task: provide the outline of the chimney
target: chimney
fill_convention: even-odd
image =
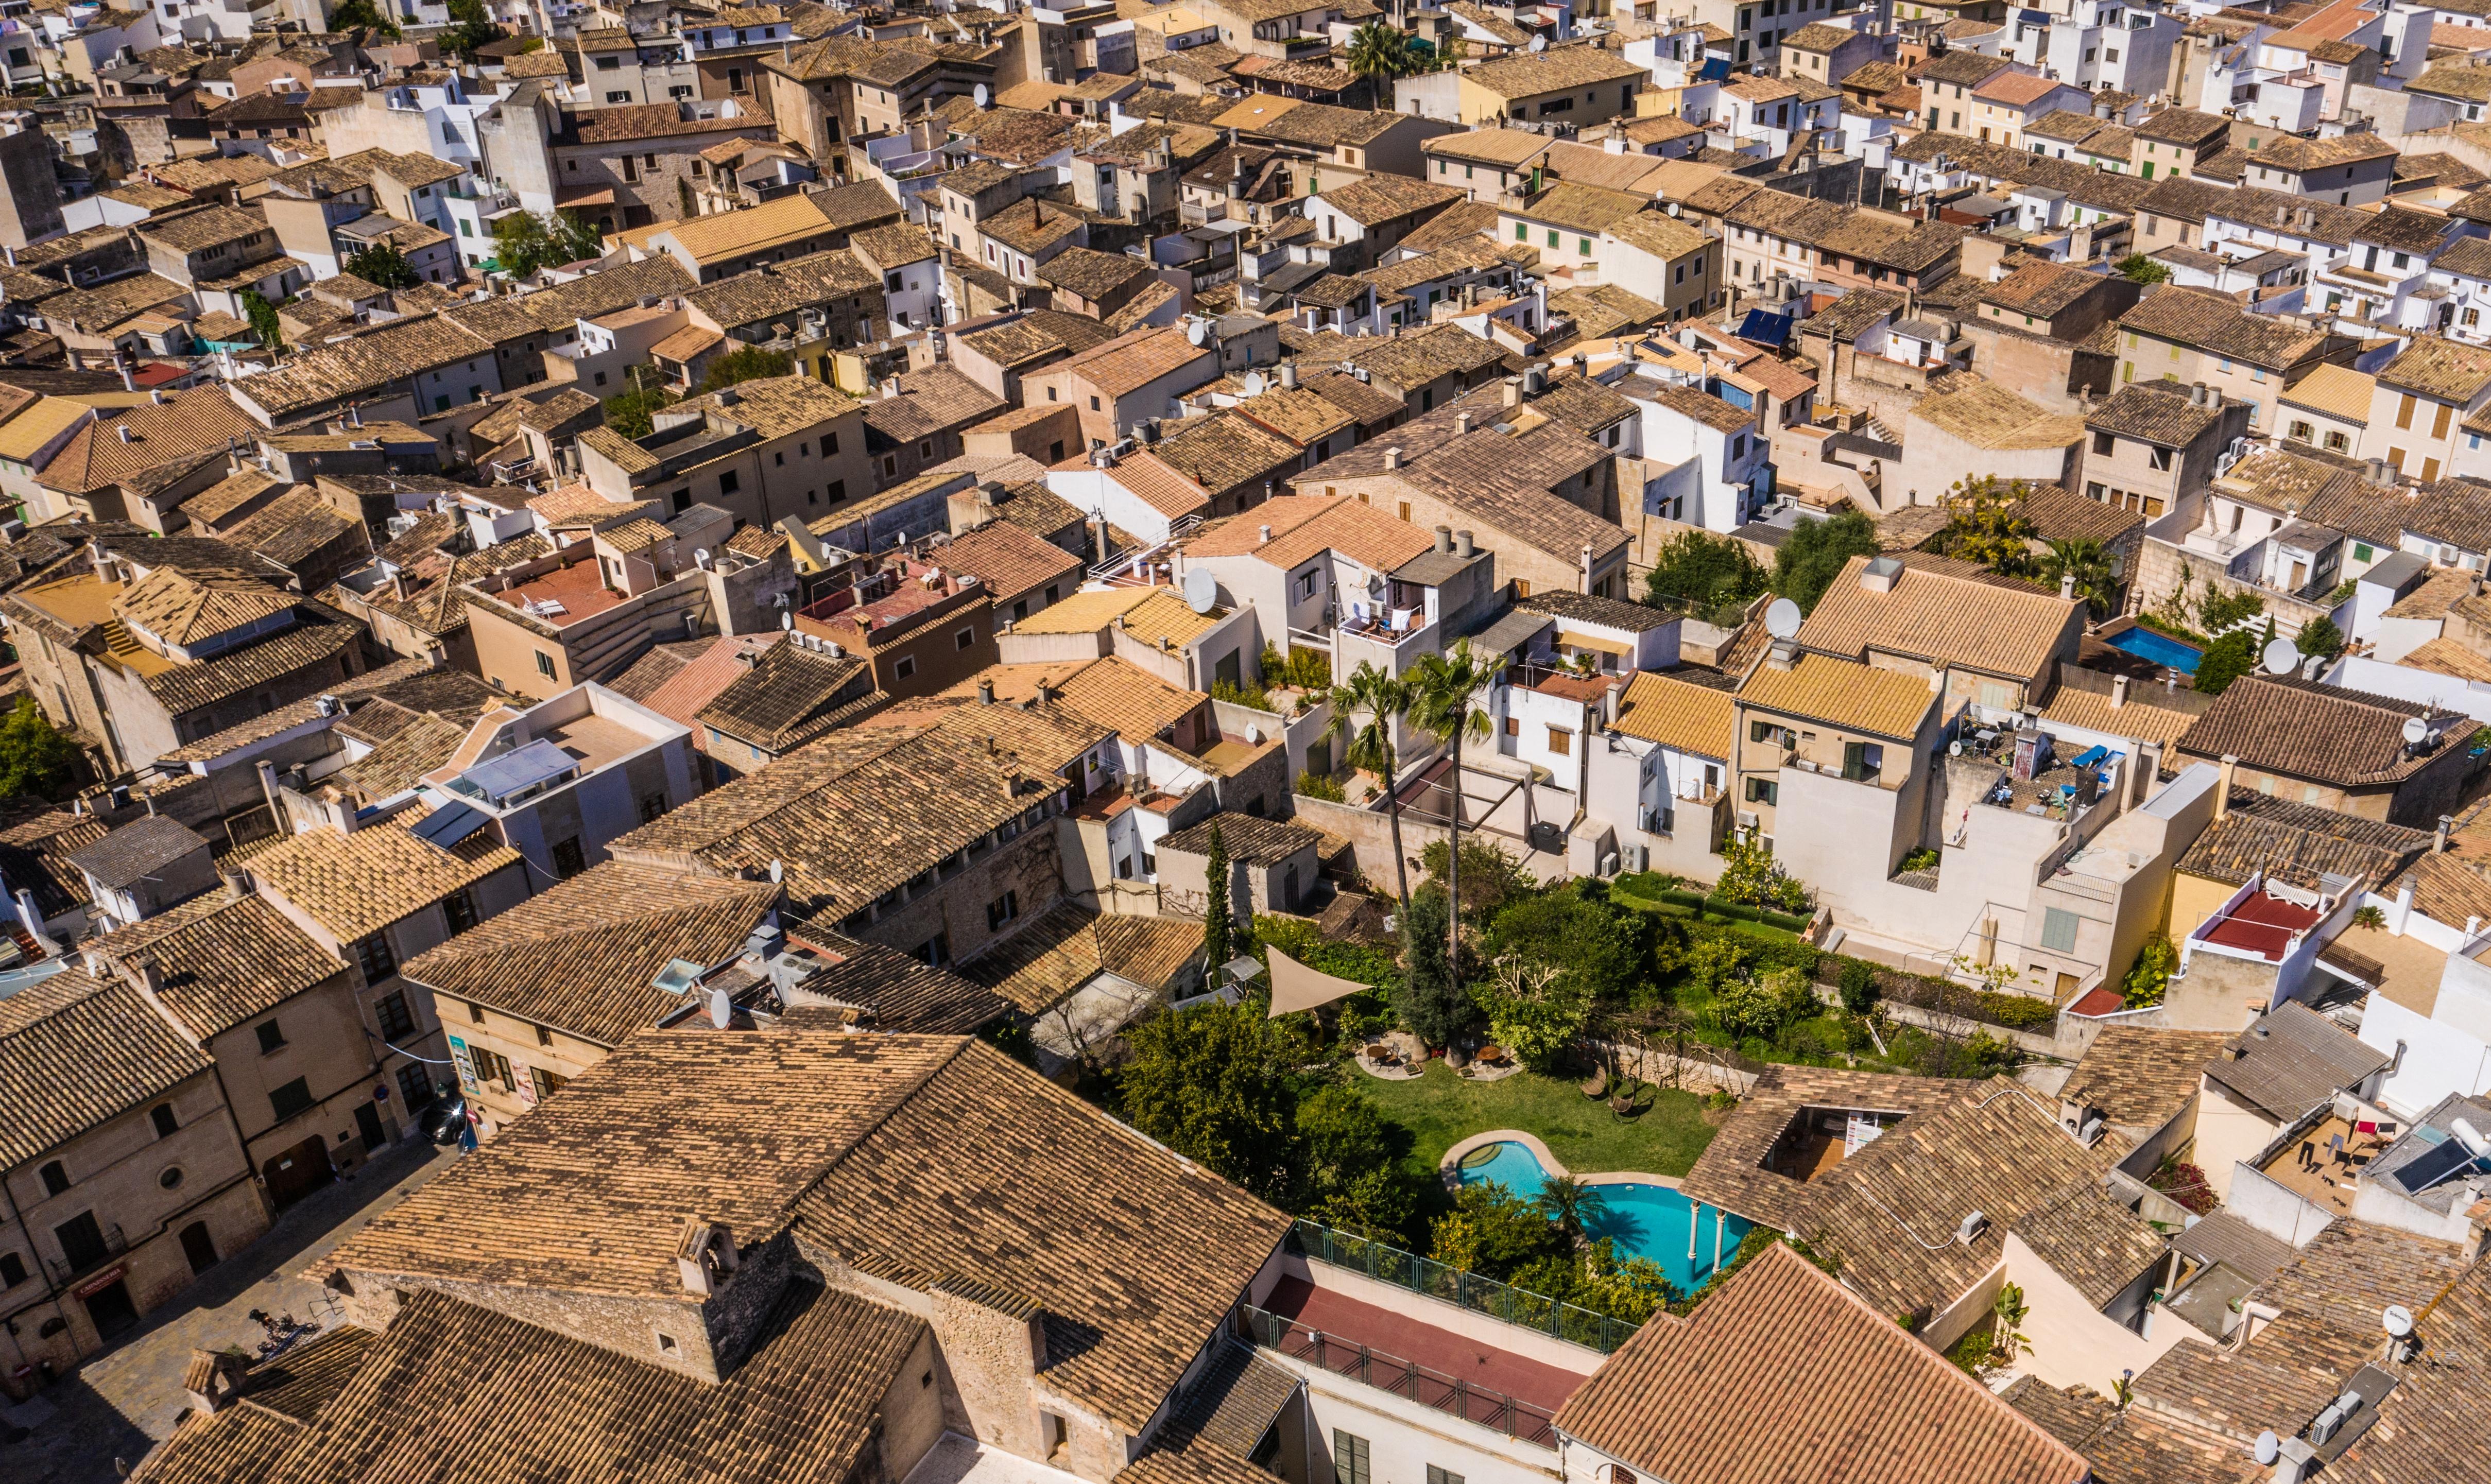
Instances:
[[[1388,471],[1394,471],[1401,468],[1403,450],[1397,446],[1388,448],[1384,453],[1384,468]]]
[[[2436,855],[2446,851],[2453,821],[2452,816],[2441,815],[2438,820],[2434,834],[2432,853]]]
[[[125,423],[116,424],[116,431],[121,442],[125,444],[135,442],[136,438],[132,428]]]
[[[978,698],[981,705],[994,705],[996,700],[996,692],[994,683],[990,680],[981,680],[977,686]]]
[[[1458,413],[1455,422],[1454,430],[1457,436],[1466,434],[1471,430],[1472,415],[1469,411],[1465,410]]]
[[[2123,708],[2126,702],[2129,682],[2128,677],[2122,675],[2113,677],[2110,706],[2115,710]]]
[[[1273,538],[1273,527],[1268,524],[1258,525],[1258,543],[1269,543]]]
[[[2075,596],[2075,577],[2073,571],[2063,572],[2060,587],[2060,596],[2063,600],[2072,600]]]
[[[1450,526],[1445,524],[1439,524],[1434,528],[1433,538],[1433,549],[1440,554],[1450,553],[1451,549],[1451,532]]]
[[[213,1413],[230,1405],[238,1394],[246,1368],[246,1359],[238,1353],[205,1349],[194,1349],[185,1373],[183,1387],[192,1409],[203,1413]]]
[[[1279,385],[1284,390],[1294,390],[1300,386],[1300,374],[1295,362],[1282,364],[1279,373]]]
[[[2365,461],[2364,478],[2366,483],[2383,487],[2393,482],[2393,469],[2385,458],[2374,457]]]
[[[2232,790],[2239,761],[2238,756],[2226,754],[2221,757],[2218,789],[2213,817],[2218,822],[2227,817],[2229,796]]]
[[[229,902],[239,901],[251,894],[251,885],[249,876],[239,872],[222,872],[220,876],[223,898]]]
[[[1473,533],[1468,530],[1458,530],[1453,533],[1453,550],[1455,555],[1465,558],[1472,557],[1475,553]]]
[[[116,351],[113,358],[115,369],[119,372],[125,392],[135,392],[133,375],[127,360],[120,352]]]

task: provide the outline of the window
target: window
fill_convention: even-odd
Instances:
[[[484,1024],[485,1020],[485,1013],[482,1004],[478,1003],[469,1003],[468,1006],[471,1022],[475,1024]]]
[[[407,1112],[411,1114],[430,1106],[437,1098],[437,1093],[423,1064],[417,1063],[400,1067],[396,1077],[400,1097]]]
[[[355,946],[356,958],[367,984],[377,983],[396,973],[396,963],[384,930],[357,942]]]
[[[281,1121],[309,1109],[314,1104],[306,1078],[299,1077],[272,1091],[269,1095],[273,1113],[276,1119]]]
[[[1333,1436],[1333,1462],[1336,1484],[1371,1484],[1369,1446],[1367,1440],[1334,1429]]]
[[[497,1052],[480,1045],[471,1044],[469,1048],[471,1062],[479,1081],[499,1082],[507,1091],[513,1086],[511,1063]]]
[[[639,817],[643,824],[654,822],[667,811],[667,797],[664,792],[659,791],[643,796],[639,801]]]
[[[2113,453],[2115,446],[2115,436],[2108,432],[2097,431],[2093,435],[2092,452],[2096,455],[2107,456]]]
[[[540,1102],[568,1086],[568,1078],[540,1067],[531,1067],[532,1074]]]
[[[442,899],[442,906],[450,934],[454,936],[475,927],[481,919],[471,888],[462,888]]]
[[[968,626],[954,632],[955,650],[964,651],[970,648],[975,642],[976,634],[974,626]]]
[[[42,1169],[41,1174],[47,1195],[56,1196],[70,1190],[72,1182],[67,1176],[62,1162],[56,1160],[46,1163]]]
[[[1465,1484],[1464,1476],[1445,1469],[1438,1466],[1428,1465],[1426,1469],[1426,1484]]]
[[[175,1111],[170,1104],[161,1104],[151,1110],[151,1118],[158,1137],[168,1137],[178,1131],[180,1124]]]
[[[2154,470],[2167,472],[2172,466],[2173,451],[2163,448],[2149,448],[2149,466]]]
[[[1760,777],[1750,777],[1745,780],[1745,800],[1751,803],[1761,802],[1770,805],[1777,803],[1777,782]]]
[[[736,492],[740,487],[739,475],[734,471],[728,471],[720,474],[718,480],[718,490],[721,496]]]
[[[14,1252],[0,1254],[0,1289],[12,1288],[26,1281],[28,1273],[21,1257]]]
[[[986,909],[989,930],[994,931],[1016,919],[1018,913],[1016,891],[1008,890],[1004,895],[988,904]]]
[[[161,1187],[168,1190],[176,1188],[181,1184],[184,1178],[184,1173],[180,1166],[169,1166],[159,1175],[159,1182]]]
[[[1567,729],[1552,725],[1547,728],[1548,738],[1548,748],[1552,753],[1562,756],[1570,755],[1570,745],[1572,733]]]
[[[1101,411],[1101,404],[1099,396],[1094,395],[1089,398],[1090,411]]]
[[[2064,953],[2072,952],[2075,946],[2079,919],[2074,913],[2062,909],[2045,907],[2040,945],[2045,950]]]
[[[558,672],[550,655],[539,650],[535,655],[536,665],[541,675],[546,678],[554,678]]]
[[[415,1021],[403,993],[395,991],[375,1002],[375,1011],[384,1040],[397,1040],[409,1037],[415,1030]]]
[[[272,1019],[257,1026],[256,1033],[259,1047],[262,1055],[271,1054],[287,1044],[278,1020]]]
[[[581,873],[586,868],[583,848],[576,836],[555,843],[549,850],[556,875],[566,880]]]
[[[2288,436],[2293,439],[2303,442],[2314,441],[2314,427],[2309,422],[2296,420],[2289,423]]]
[[[54,1228],[54,1236],[73,1270],[84,1269],[104,1261],[110,1254],[94,1212],[86,1211]]]

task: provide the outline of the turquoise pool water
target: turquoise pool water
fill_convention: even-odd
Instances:
[[[1692,1202],[1671,1187],[1638,1182],[1592,1186],[1596,1204],[1585,1224],[1593,1238],[1612,1238],[1618,1252],[1654,1261],[1673,1287],[1688,1293],[1708,1279],[1714,1270],[1716,1237],[1721,1259],[1728,1260],[1753,1223],[1708,1206],[1699,1212]],[[1538,1196],[1547,1173],[1525,1145],[1501,1141],[1466,1154],[1456,1175],[1462,1184],[1494,1182],[1526,1199]]]
[[[2109,637],[2103,642],[2153,662],[2192,676],[2196,672],[2203,653],[2195,648],[2141,626],[2135,626]]]

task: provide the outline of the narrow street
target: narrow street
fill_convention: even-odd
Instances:
[[[266,1334],[248,1314],[253,1309],[309,1320],[320,1316],[324,1295],[319,1286],[297,1276],[303,1267],[451,1166],[457,1152],[418,1142],[396,1147],[373,1159],[357,1178],[319,1190],[283,1213],[264,1237],[213,1270],[177,1300],[151,1314],[125,1341],[31,1400],[0,1409],[0,1476],[17,1484],[111,1484],[170,1431],[186,1407],[181,1382],[193,1349],[234,1346],[253,1354]]]

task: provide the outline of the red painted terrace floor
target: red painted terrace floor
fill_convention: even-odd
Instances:
[[[2205,942],[2256,953],[2271,961],[2281,961],[2295,934],[2305,933],[2319,921],[2318,910],[2287,902],[2259,891],[2249,895],[2205,934]]]
[[[1554,1412],[1587,1378],[1552,1365],[1493,1349],[1479,1340],[1292,1278],[1284,1278],[1266,1306],[1269,1311],[1341,1339],[1505,1394]]]

